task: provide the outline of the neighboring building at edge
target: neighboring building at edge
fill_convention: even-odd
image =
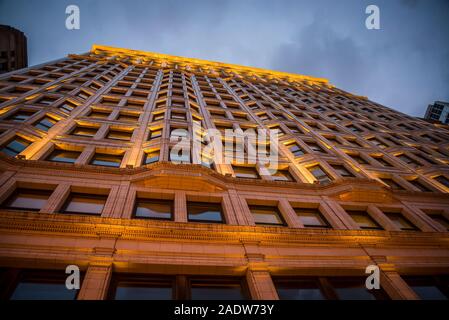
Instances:
[[[27,39],[24,33],[12,27],[4,25],[0,25],[0,74],[2,73],[20,69],[28,66],[27,51]]]
[[[38,298],[97,299],[146,298],[301,299],[419,299],[448,297],[449,251],[449,132],[446,126],[429,123],[336,88],[324,79],[188,58],[94,45],[91,51],[3,75],[0,79],[0,268],[1,294],[3,299]],[[168,154],[174,143],[169,140],[171,130],[182,128],[192,130],[193,121],[201,122],[204,128],[255,128],[280,129],[280,170],[271,177],[263,165],[215,164],[190,164],[192,157],[183,157],[184,164],[173,164]],[[70,291],[64,287],[67,265],[78,265],[82,275],[80,290]],[[369,264],[380,267],[380,290],[365,290],[365,269]]]
[[[445,124],[449,124],[449,102],[437,101],[435,101],[434,104],[429,105],[426,111],[424,118],[427,120],[434,122],[439,122]]]

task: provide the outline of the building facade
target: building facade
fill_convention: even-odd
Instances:
[[[0,76],[0,293],[2,299],[40,298],[97,299],[152,298],[173,299],[230,298],[261,299],[394,299],[447,298],[449,267],[449,131],[443,126],[422,121],[334,87],[324,79],[188,58],[94,45],[90,51]],[[187,129],[190,135],[203,136],[203,132],[194,131],[194,123],[219,130],[259,128],[279,130],[279,170],[270,176],[264,164],[198,162],[194,152],[173,162],[173,129]],[[66,290],[66,267],[70,265],[79,266],[82,281],[79,290]],[[371,265],[379,268],[381,290],[366,290],[366,268]],[[243,144],[244,153],[252,146]]]
[[[0,25],[0,73],[2,73],[20,69],[28,67],[27,48],[27,39],[23,32],[9,26],[4,25]]]
[[[428,120],[436,122],[440,122],[444,124],[449,124],[449,102],[435,101],[434,104],[428,106],[424,117],[427,121]]]

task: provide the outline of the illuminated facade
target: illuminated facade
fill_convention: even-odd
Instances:
[[[324,79],[200,60],[94,45],[90,52],[2,75],[0,81],[0,276],[1,298],[47,297],[40,291],[52,285],[54,295],[61,298],[93,299],[136,298],[193,299],[207,297],[261,299],[296,298],[383,298],[398,299],[443,298],[448,296],[449,244],[449,131],[447,126],[427,123],[334,87]],[[169,152],[173,146],[169,136],[173,129],[184,128],[192,132],[193,121],[201,122],[203,128],[230,129],[264,128],[280,130],[279,172],[268,176],[263,165],[211,164],[190,164],[192,155],[179,164],[170,162]],[[81,290],[68,292],[64,286],[66,265],[78,265],[82,272]],[[376,264],[380,268],[381,290],[365,290],[365,267]]]

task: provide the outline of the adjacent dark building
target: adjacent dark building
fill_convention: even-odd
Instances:
[[[424,119],[432,121],[440,122],[444,124],[449,124],[449,102],[435,101],[434,104],[429,105],[426,111]]]
[[[24,33],[16,29],[9,26],[4,25],[0,25],[0,73],[3,73],[27,67],[28,66],[27,49],[27,39]]]

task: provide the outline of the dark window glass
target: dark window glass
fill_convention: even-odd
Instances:
[[[321,183],[326,184],[331,182],[332,181],[331,179],[318,164],[314,166],[308,168],[308,169],[317,180],[318,181]]]
[[[255,179],[259,179],[260,177],[255,167],[251,167],[235,166],[233,165],[232,167],[234,171],[235,176],[239,178],[246,178]]]
[[[211,222],[219,222],[219,223],[223,222],[223,216],[222,211],[221,204],[217,203],[213,203],[191,202],[187,202],[188,221]]]
[[[66,202],[61,211],[64,213],[87,214],[96,215],[101,215],[108,196],[102,195],[94,195],[78,193],[71,193],[66,201]]]
[[[365,278],[356,278],[352,279],[344,278],[334,278],[329,280],[330,282],[335,291],[335,292],[340,300],[373,300],[380,299],[384,298],[383,291],[374,289],[372,290],[368,290],[365,285]]]
[[[394,190],[404,190],[404,188],[397,183],[392,179],[388,178],[380,178],[382,182],[383,181],[386,184],[391,188]]]
[[[440,224],[448,230],[449,230],[449,219],[448,219],[442,214],[429,214],[429,217],[433,219],[435,221]]]
[[[401,230],[418,230],[416,226],[411,223],[411,222],[400,213],[394,212],[384,212],[385,215]]]
[[[312,151],[320,153],[325,153],[325,151],[316,143],[309,143],[311,142],[307,143],[307,144],[312,150]]]
[[[434,178],[434,179],[440,183],[441,184],[448,188],[449,188],[449,180],[444,176],[441,175]]]
[[[75,162],[78,158],[80,156],[81,152],[74,151],[70,151],[58,149],[56,149],[48,156],[46,160],[49,161],[60,162],[71,163],[75,163]]]
[[[122,281],[117,284],[115,291],[114,300],[171,300],[173,295],[172,283],[168,281],[136,282],[132,282]]]
[[[274,180],[279,181],[296,181],[290,173],[288,169],[284,169],[286,170],[277,170],[272,176]]]
[[[173,200],[157,200],[153,199],[137,198],[134,211],[134,217],[138,218],[165,219],[169,220],[173,218]]]
[[[149,164],[154,163],[159,161],[160,150],[154,150],[156,151],[146,152],[144,154],[144,158],[143,163],[145,164]]]
[[[329,224],[321,213],[318,208],[294,208],[294,209],[300,220],[304,226],[305,227],[325,228],[329,228],[330,226]]]
[[[38,211],[44,206],[52,192],[53,191],[47,190],[38,190],[34,189],[18,188],[13,193],[1,206],[9,209]]]
[[[306,279],[294,280],[291,279],[287,280],[282,280],[274,281],[277,292],[280,300],[322,300],[326,299],[323,293],[317,280],[313,279]]]
[[[432,190],[417,179],[413,179],[415,180],[409,180],[410,183],[421,191],[424,192],[430,192],[434,191]]]
[[[1,150],[4,153],[11,156],[15,156],[17,155],[27,148],[31,143],[31,142],[21,137],[17,136],[16,137],[4,146]]]
[[[47,116],[45,117],[35,124],[35,127],[44,131],[47,131],[58,121],[52,118]]]
[[[449,294],[449,285],[448,281],[440,278],[426,277],[402,277],[407,283],[415,292],[421,299],[426,300],[448,300]]]
[[[348,170],[347,170],[345,166],[341,165],[332,165],[332,167],[340,176],[345,177],[354,177],[354,175]]]
[[[161,276],[134,275],[132,274],[114,274],[110,284],[109,299],[116,300],[170,300],[174,298],[174,278]]]
[[[280,212],[277,207],[250,205],[249,208],[254,218],[256,225],[278,225],[282,226],[286,224],[285,223]]]
[[[58,108],[68,113],[70,113],[75,107],[76,109],[76,105],[70,102],[67,101]]]
[[[361,229],[365,229],[382,230],[382,228],[368,213],[364,211],[352,210],[347,210],[347,212],[351,217]]]
[[[242,300],[246,299],[246,298],[241,285],[240,282],[234,281],[222,281],[200,280],[191,280],[191,300]]]
[[[297,157],[301,156],[305,154],[304,150],[297,144],[295,143],[288,145],[288,147],[291,153],[296,157]]]
[[[123,157],[122,155],[113,155],[109,154],[95,153],[95,154],[90,163],[90,164],[94,165],[112,167],[120,167],[121,162]]]
[[[63,270],[60,271],[42,272],[22,271],[19,277],[19,280],[10,297],[11,300],[75,300],[79,290],[69,290],[66,288],[65,281],[67,276]]]
[[[19,111],[18,111],[13,114],[5,119],[5,120],[9,120],[19,122],[23,122],[35,114],[35,111],[27,111],[21,110]]]

